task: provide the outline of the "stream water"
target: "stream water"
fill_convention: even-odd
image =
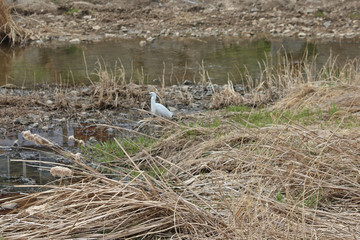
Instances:
[[[0,48],[0,85],[11,83],[20,86],[32,87],[39,84],[57,84],[61,83],[76,84],[89,84],[90,80],[86,77],[88,72],[91,79],[96,80],[95,72],[99,61],[110,70],[114,71],[115,65],[119,68],[122,63],[128,81],[140,82],[147,84],[159,84],[163,76],[167,85],[177,84],[186,79],[194,81],[199,78],[199,70],[203,65],[207,71],[213,83],[223,84],[227,82],[229,76],[236,83],[240,81],[245,65],[252,76],[256,78],[259,74],[259,62],[263,61],[266,56],[276,58],[278,51],[292,56],[293,61],[300,61],[306,50],[318,55],[317,62],[320,66],[325,63],[330,55],[339,56],[339,61],[360,56],[360,45],[356,42],[309,42],[299,39],[261,40],[256,41],[231,39],[226,40],[206,39],[199,40],[191,39],[183,39],[177,40],[165,38],[156,40],[143,47],[139,45],[140,39],[112,40],[94,43],[78,44],[55,43],[44,46],[37,46],[33,45],[22,48],[10,49]]]
[[[95,73],[99,62],[113,72],[122,64],[127,80],[147,84],[158,84],[164,79],[166,85],[179,84],[185,79],[195,81],[199,78],[199,71],[203,66],[207,71],[213,83],[224,84],[230,78],[235,83],[239,80],[245,65],[251,75],[255,78],[260,75],[258,63],[264,60],[265,56],[276,58],[278,53],[291,55],[294,62],[301,60],[306,50],[317,55],[317,64],[320,66],[326,62],[330,55],[337,56],[339,61],[343,61],[360,56],[360,44],[356,42],[309,42],[299,39],[259,40],[254,41],[233,39],[224,40],[206,39],[197,40],[193,39],[183,39],[177,40],[164,38],[156,40],[142,47],[139,45],[140,39],[116,40],[82,44],[53,43],[42,46],[33,45],[16,49],[0,48],[0,86],[9,83],[30,88],[34,88],[46,84],[89,84],[90,80],[86,77],[88,72],[92,81],[96,81]],[[43,184],[53,179],[46,169],[49,165],[39,162],[20,162],[19,159],[28,160],[40,160],[48,162],[53,162],[57,160],[57,155],[44,151],[34,151],[33,146],[23,145],[21,149],[12,146],[15,140],[23,142],[20,134],[0,139],[0,188],[12,191],[13,184]],[[79,136],[84,132],[83,128],[68,122],[63,126],[39,133],[62,146],[71,148],[74,144],[66,140],[68,136],[75,135],[79,138],[85,138],[91,135]],[[99,140],[105,140],[108,136],[103,130],[92,133]]]

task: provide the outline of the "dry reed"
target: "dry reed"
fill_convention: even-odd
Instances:
[[[224,119],[217,128],[169,126],[161,140],[154,146],[128,158],[127,171],[110,170],[118,173],[119,179],[111,179],[92,168],[84,164],[80,154],[67,153],[82,171],[75,171],[75,177],[81,177],[82,181],[65,186],[48,186],[54,189],[26,196],[21,201],[30,201],[27,205],[14,210],[0,219],[0,229],[4,237],[13,239],[36,238],[65,238],[78,237],[111,239],[136,238],[153,239],[157,237],[179,239],[183,238],[204,239],[353,239],[360,234],[358,209],[360,204],[359,165],[360,136],[356,130],[341,129],[335,126],[328,130],[302,126],[284,117],[289,123],[260,128],[249,123],[245,126],[225,119],[230,116],[222,115]],[[149,169],[160,168],[166,169],[165,173],[151,176],[145,172]],[[216,116],[212,113],[202,117],[198,116],[193,119],[210,122]]]
[[[228,83],[224,90],[220,92],[214,93],[210,101],[210,108],[215,109],[223,108],[232,105],[241,105],[246,103],[244,97],[239,94],[240,93],[235,92],[233,85],[231,81],[228,81]]]
[[[26,31],[17,24],[13,19],[10,13],[10,8],[6,2],[5,0],[0,0],[0,44],[3,43],[8,43],[12,46],[23,43],[27,40],[29,33],[30,32]]]
[[[128,155],[117,164],[122,167],[106,168],[116,175],[111,178],[100,172],[101,167],[95,169],[85,164],[80,154],[64,152],[78,166],[73,175],[82,181],[63,186],[46,186],[52,189],[13,200],[8,203],[29,202],[0,218],[0,231],[5,238],[18,239],[78,238],[129,239],[141,238],[146,239],[166,238],[173,239],[356,239],[360,234],[360,200],[359,160],[360,142],[359,128],[343,129],[341,116],[331,127],[303,126],[282,115],[275,119],[273,125],[258,127],[246,119],[242,119],[243,124],[231,121],[232,117],[242,118],[241,113],[225,113],[218,111],[189,117],[180,125],[167,120],[162,137],[155,145],[133,156]],[[331,101],[343,106],[348,115],[357,107],[358,86],[354,85],[348,86],[348,76],[359,79],[354,67],[347,75],[335,74],[336,70],[321,73],[328,81],[315,83],[308,78],[291,83],[279,82],[288,88],[299,87],[296,94],[290,91],[286,102],[280,100],[274,107],[294,109],[318,103],[327,107]],[[221,122],[215,127],[202,127],[201,122],[211,122],[217,117]],[[273,87],[263,83],[259,88]],[[162,174],[155,170],[160,168],[166,170]],[[229,84],[229,94],[234,92]],[[119,142],[119,147],[126,153]]]
[[[0,231],[4,237],[14,239],[27,239],[31,238],[42,239],[54,238],[62,239],[75,237],[111,239],[134,239],[138,238],[151,239],[158,237],[209,239],[228,239],[233,238],[233,233],[226,225],[224,221],[215,214],[211,214],[177,193],[171,185],[150,176],[140,169],[129,156],[130,161],[134,164],[129,174],[123,176],[120,180],[116,180],[108,178],[94,169],[84,164],[79,153],[75,154],[65,151],[54,146],[54,150],[69,157],[80,167],[81,171],[76,171],[77,177],[84,180],[65,186],[49,186],[50,190],[32,194],[14,201],[27,202],[20,209],[16,209],[11,213],[1,217],[0,222]]]

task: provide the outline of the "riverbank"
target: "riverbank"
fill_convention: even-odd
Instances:
[[[358,178],[359,118],[358,84],[353,77],[350,82],[343,78],[343,82],[324,82],[300,84],[282,99],[268,108],[258,109],[242,106],[230,106],[223,109],[191,114],[187,118],[164,121],[154,118],[143,121],[143,125],[155,125],[160,127],[161,137],[156,139],[151,134],[141,141],[119,139],[110,144],[88,144],[75,154],[43,139],[31,138],[38,143],[42,142],[70,160],[71,176],[63,176],[59,182],[46,185],[44,191],[8,198],[1,206],[13,209],[0,218],[2,236],[17,239],[34,237],[75,238],[159,238],[238,239],[251,237],[255,239],[273,238],[282,239],[311,238],[315,232],[319,239],[346,239],[360,234],[358,207],[359,184]]]
[[[226,0],[220,1],[110,1],[95,0],[83,2],[38,0],[32,0],[19,3],[14,2],[13,7],[15,13],[14,18],[17,23],[26,30],[32,43],[41,44],[50,40],[61,41],[68,41],[74,43],[93,41],[100,41],[106,38],[139,38],[139,44],[143,45],[153,41],[160,36],[202,38],[207,37],[268,38],[289,37],[327,40],[353,39],[358,41],[359,37],[360,21],[359,2],[355,0],[349,0],[345,2],[331,1],[318,1],[276,0],[270,1],[252,0],[239,2]]]
[[[27,131],[22,133],[24,139],[47,147],[73,164],[47,163],[55,166],[59,165],[69,168],[59,173],[58,181],[42,185],[29,181],[20,187],[40,187],[43,191],[11,196],[1,200],[0,236],[13,239],[36,238],[137,238],[161,238],[236,239],[249,238],[260,239],[269,238],[284,239],[311,238],[316,232],[318,239],[347,239],[360,234],[358,209],[359,183],[359,111],[359,60],[353,60],[338,68],[330,59],[329,64],[318,71],[312,71],[314,66],[309,62],[299,65],[281,65],[276,68],[270,68],[262,82],[252,88],[248,86],[243,89],[244,93],[237,92],[231,84],[217,88],[209,97],[204,89],[204,102],[209,103],[208,107],[195,112],[182,113],[178,108],[175,119],[167,120],[145,114],[135,129],[125,129],[139,136],[121,137],[103,143],[87,141],[83,142],[73,136],[66,139],[79,145],[73,152],[40,136]],[[135,107],[145,103],[142,109],[148,109],[148,92],[152,86],[141,86],[130,83],[122,84],[105,77],[101,78],[96,85],[82,89],[60,89],[45,95],[42,90],[21,103],[35,102],[33,107],[40,108],[35,101],[44,102],[40,96],[55,96],[39,106],[45,107],[44,113],[52,111],[67,116],[81,114],[82,103],[92,104],[91,109],[84,111],[101,113],[103,117],[94,121],[106,120],[108,111],[122,109],[125,99],[129,107]],[[215,87],[210,85],[187,85],[155,89],[170,105],[174,96],[174,89],[187,89],[189,99],[195,99],[189,88]],[[116,131],[124,131],[122,127],[106,125]],[[3,99],[11,99],[11,93],[7,92]],[[23,91],[8,87],[5,91]],[[139,130],[147,127],[152,130],[148,132]]]

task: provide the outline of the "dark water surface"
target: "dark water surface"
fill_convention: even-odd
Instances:
[[[107,66],[108,70],[114,71],[116,61],[118,67],[123,64],[126,75],[126,79],[147,84],[159,84],[157,80],[162,80],[163,73],[167,85],[180,83],[184,80],[199,80],[199,70],[203,64],[213,82],[221,84],[226,83],[229,77],[235,83],[241,83],[241,72],[245,65],[252,76],[256,78],[259,74],[259,64],[266,56],[276,58],[278,51],[286,52],[296,61],[301,59],[306,49],[318,55],[317,61],[320,65],[324,63],[330,55],[339,56],[339,61],[360,56],[360,44],[356,42],[309,42],[299,39],[265,40],[238,40],[234,39],[226,40],[204,39],[200,40],[190,39],[158,39],[140,48],[139,39],[129,39],[127,40],[112,40],[95,43],[77,44],[54,43],[46,46],[29,46],[19,49],[10,49],[0,48],[0,85],[11,83],[21,86],[32,87],[38,84],[56,84],[63,83],[74,84],[90,84],[86,74],[86,66],[92,80],[96,80],[95,74],[98,61]],[[86,59],[86,65],[84,59],[84,54]]]

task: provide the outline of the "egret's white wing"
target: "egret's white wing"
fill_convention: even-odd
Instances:
[[[166,107],[159,103],[155,103],[155,114],[156,114],[163,117],[171,118],[173,115],[173,113],[169,111]]]

